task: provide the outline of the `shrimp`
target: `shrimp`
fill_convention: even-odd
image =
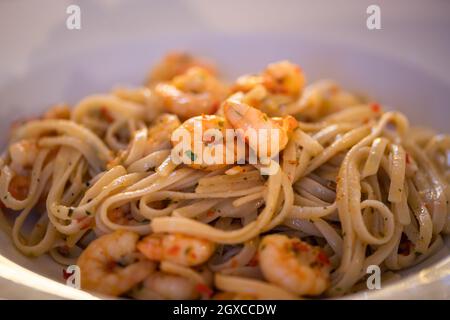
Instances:
[[[81,285],[83,289],[90,290],[113,296],[119,296],[125,293],[149,276],[155,270],[155,263],[145,259],[143,255],[136,251],[136,245],[140,235],[130,231],[118,230],[113,233],[105,235],[93,241],[83,252],[78,259],[77,264],[80,268],[81,272]]]
[[[160,98],[163,108],[169,112],[178,115],[181,119],[186,119],[203,114],[212,114],[216,112],[220,105],[227,95],[228,91],[225,86],[208,71],[206,69],[198,67],[192,67],[182,74],[175,77],[169,82],[160,83],[156,85],[154,91],[156,96]]]
[[[271,150],[273,133],[278,129],[278,142],[275,144],[278,148],[278,152],[284,149],[288,142],[290,135],[298,125],[297,121],[291,116],[286,116],[283,118],[269,118],[266,114],[259,110],[239,101],[238,99],[231,98],[224,101],[223,108],[225,117],[235,129],[243,129],[245,133],[243,138],[248,142],[250,135],[248,129],[257,131],[262,130],[267,130],[267,137],[268,141],[266,143],[268,156],[271,157],[276,154],[275,150]],[[261,141],[258,141],[258,150],[264,150],[264,148]]]
[[[237,79],[236,83],[232,87],[232,92],[243,92],[242,102],[258,109],[271,116],[277,116],[287,114],[286,110],[289,110],[297,101],[305,85],[305,78],[300,68],[296,65],[288,61],[282,61],[269,64],[261,74],[257,75],[245,75]]]
[[[295,97],[298,97],[303,88],[305,84],[305,79],[301,70],[300,67],[286,60],[270,64],[268,66],[264,71],[262,75],[264,85],[270,92],[284,94]]]
[[[35,140],[28,139],[24,139],[10,145],[9,149],[9,153],[11,158],[11,166],[14,167],[26,168],[32,166],[38,154],[38,148],[37,144]]]
[[[312,246],[298,239],[290,238],[284,235],[278,235],[274,234],[264,237],[259,246],[259,261],[261,270],[264,276],[267,280],[284,288],[287,290],[299,295],[319,295],[328,288],[330,281],[330,273],[331,267],[328,258],[320,248]]]
[[[198,299],[200,295],[194,282],[181,276],[169,274],[162,272],[154,272],[147,277],[139,288],[133,291],[131,295],[135,298],[140,299],[155,299],[184,300],[189,300]]]
[[[13,143],[9,147],[10,167],[18,174],[12,178],[9,188],[10,193],[17,199],[22,200],[26,198],[29,188],[31,180],[27,175],[27,171],[32,167],[38,155],[39,151],[36,140],[32,139],[23,139]]]
[[[150,235],[138,242],[137,246],[138,250],[150,260],[161,261],[165,260],[185,266],[196,266],[204,263],[211,257],[215,249],[215,243],[206,240],[180,234],[171,234],[155,235]]]
[[[258,86],[261,85],[271,93],[274,94],[282,94],[297,98],[305,85],[305,79],[300,67],[286,60],[269,64],[263,72],[259,75],[245,75],[237,79],[236,83],[233,87],[234,92],[239,91],[248,92]]]
[[[64,104],[59,104],[52,107],[44,114],[43,118],[46,119],[62,119],[69,120],[71,116],[71,111],[68,105]]]
[[[181,123],[176,115],[168,114],[163,114],[156,118],[153,125],[149,127],[148,132],[148,137],[145,154],[147,155],[159,150],[170,148],[170,139],[173,132],[175,130],[179,127]]]
[[[358,97],[341,89],[335,82],[328,80],[322,80],[306,87],[302,96],[299,102],[298,114],[302,116],[303,118],[316,121],[320,118],[339,111],[345,108],[358,106],[363,102]]]
[[[190,140],[190,150],[184,150],[188,157],[190,157],[189,166],[195,169],[210,171],[216,170],[226,166],[226,152],[225,148],[226,144],[226,129],[232,129],[231,125],[223,117],[215,115],[203,115],[188,119],[178,128],[174,132],[172,136],[172,145],[175,147],[179,142],[179,140],[175,140],[175,137],[182,137],[184,140],[187,133]],[[202,144],[201,148],[202,155],[209,151],[212,156],[215,157],[215,151],[221,148],[223,157],[221,159],[217,159],[214,164],[207,164],[203,157],[197,158],[200,156],[195,153],[196,148],[194,147],[195,143],[200,143]],[[219,131],[222,137],[222,142],[215,139],[217,138]],[[197,138],[194,129],[200,133],[201,128],[201,137]]]
[[[151,71],[147,84],[149,87],[159,82],[169,81],[173,79],[174,77],[184,73],[190,68],[196,66],[201,67],[209,71],[213,75],[217,73],[215,66],[210,62],[205,59],[201,58],[197,58],[187,53],[183,52],[173,52],[166,55],[160,63]]]

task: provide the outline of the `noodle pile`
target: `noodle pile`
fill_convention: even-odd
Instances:
[[[364,288],[368,265],[378,265],[387,279],[395,272],[417,264],[436,252],[443,244],[442,235],[450,232],[449,208],[450,152],[450,136],[437,134],[427,129],[410,127],[407,118],[399,112],[382,110],[381,106],[345,91],[331,81],[319,81],[300,89],[295,99],[276,91],[260,100],[262,87],[257,85],[255,90],[243,89],[241,77],[231,90],[245,92],[247,102],[271,116],[292,115],[298,120],[298,127],[289,138],[288,144],[280,154],[279,170],[272,176],[261,175],[259,164],[227,165],[212,171],[172,164],[170,135],[186,118],[167,109],[156,92],[158,84],[186,71],[195,62],[189,60],[184,69],[165,63],[156,68],[145,87],[133,89],[118,88],[110,94],[87,96],[69,111],[64,105],[54,108],[38,119],[26,121],[12,127],[10,143],[0,161],[0,193],[5,219],[13,221],[10,233],[15,246],[25,255],[38,256],[48,253],[58,262],[65,265],[75,264],[78,256],[93,239],[117,230],[130,230],[142,236],[154,233],[178,233],[208,240],[217,244],[214,255],[202,268],[215,276],[214,290],[237,293],[259,298],[292,298],[293,294],[265,280],[258,265],[258,246],[263,236],[269,234],[284,234],[322,248],[331,263],[331,282],[324,296],[338,296]],[[201,270],[163,261],[159,266],[160,270],[200,282]],[[221,103],[229,94],[216,93]],[[202,66],[206,69],[214,68],[206,61]]]

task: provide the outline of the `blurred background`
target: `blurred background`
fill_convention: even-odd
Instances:
[[[18,76],[26,70],[29,61],[45,63],[61,56],[95,47],[101,47],[124,40],[149,41],[167,36],[181,37],[207,33],[218,36],[241,34],[294,34],[368,48],[373,51],[402,59],[450,83],[450,1],[444,0],[313,0],[286,0],[280,1],[258,0],[231,0],[227,1],[193,0],[156,1],[94,0],[90,1],[74,0],[0,0],[0,85],[11,76]],[[67,16],[66,9],[72,3],[81,7],[81,30],[68,30],[65,25]],[[381,30],[368,30],[366,26],[367,8],[372,3],[381,7]]]

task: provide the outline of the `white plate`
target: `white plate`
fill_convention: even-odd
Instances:
[[[369,95],[381,103],[406,114],[413,123],[431,127],[442,132],[448,132],[450,87],[441,81],[402,62],[352,47],[288,36],[221,36],[191,36],[187,37],[167,37],[149,42],[125,42],[100,49],[87,50],[52,61],[46,64],[32,63],[26,73],[8,81],[0,88],[0,126],[3,149],[10,124],[13,120],[37,115],[51,104],[66,101],[73,104],[86,95],[107,91],[117,84],[138,85],[142,82],[150,66],[168,50],[179,48],[210,57],[218,62],[226,78],[230,79],[242,73],[258,71],[269,62],[284,59],[289,59],[301,65],[310,81],[322,78],[332,78],[351,90]],[[31,259],[23,256],[14,248],[9,237],[4,232],[0,232],[0,283],[0,297],[7,298],[92,298],[91,295],[69,288],[62,284],[62,267],[56,264],[47,256]],[[450,275],[449,238],[445,247],[424,263],[402,273],[403,279],[378,291],[365,292],[347,297],[360,299],[383,298],[387,299],[406,298],[430,298],[450,299]]]

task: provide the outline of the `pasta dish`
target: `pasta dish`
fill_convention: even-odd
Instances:
[[[387,109],[371,99],[347,91],[329,79],[307,84],[300,66],[288,61],[273,62],[259,73],[242,76],[230,83],[221,80],[215,65],[206,59],[174,51],[164,57],[150,72],[144,86],[136,88],[116,87],[111,93],[88,96],[72,107],[62,104],[53,106],[41,116],[13,123],[7,147],[0,159],[0,192],[2,224],[6,225],[16,248],[23,254],[32,257],[48,254],[60,265],[78,267],[82,289],[110,296],[138,299],[288,299],[336,297],[366,289],[370,268],[380,268],[382,284],[399,278],[398,271],[420,263],[444,245],[443,236],[449,233],[450,136],[419,127],[411,127],[404,114]]]

